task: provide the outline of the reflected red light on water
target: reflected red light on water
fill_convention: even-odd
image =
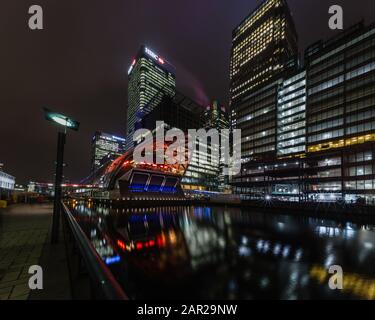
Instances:
[[[159,247],[164,247],[166,245],[166,241],[164,236],[162,235],[158,235],[156,240],[158,248]]]
[[[125,243],[120,240],[117,240],[117,245],[123,250],[127,249],[126,248],[125,244],[123,244]]]

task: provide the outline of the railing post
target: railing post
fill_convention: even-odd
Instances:
[[[63,132],[59,132],[58,135],[57,160],[56,158],[55,184],[54,207],[53,211],[52,234],[51,243],[54,244],[58,243],[59,239],[59,228],[60,218],[61,204],[62,186],[63,174],[64,150],[66,134]]]

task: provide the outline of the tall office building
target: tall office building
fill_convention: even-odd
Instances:
[[[169,62],[154,52],[149,48],[142,45],[136,57],[133,61],[128,71],[128,105],[127,116],[126,147],[130,148],[134,146],[133,139],[133,135],[135,131],[136,123],[140,121],[144,116],[153,110],[153,108],[159,104],[165,94],[169,95],[173,97],[175,94],[176,81],[175,76],[175,69]]]
[[[215,100],[207,107],[202,116],[202,119],[204,127],[208,129],[210,128],[214,128],[218,130],[225,129],[229,129],[229,118],[228,113],[226,109],[223,105],[220,105],[219,101]]]
[[[226,130],[230,129],[230,125],[229,116],[227,111],[225,107],[215,100],[207,107],[202,116],[202,121],[203,125],[206,130],[215,129],[220,133],[223,138],[225,133],[226,135],[225,128]],[[224,175],[225,160],[224,156],[224,152],[228,151],[224,147],[220,139],[219,145],[215,146],[211,145],[211,149],[216,147],[220,153],[220,158],[216,160],[216,163],[218,170],[217,182],[219,191],[224,191],[229,188],[229,177]],[[228,133],[226,137],[229,141],[230,138]],[[215,166],[215,161],[212,162]]]
[[[250,161],[242,169],[242,173],[232,180],[237,192],[248,198],[274,198],[291,201],[319,201],[328,202],[343,201],[375,204],[375,25],[366,26],[361,23],[326,41],[320,41],[308,47],[305,53],[305,68],[281,80],[278,85],[277,147],[277,156],[263,161]],[[270,95],[274,88],[263,86],[264,95]]]
[[[125,152],[125,139],[120,137],[113,136],[113,135],[101,132],[96,132],[93,137],[92,142],[92,157],[91,172],[93,173],[103,164],[103,160],[120,156]]]
[[[286,0],[266,0],[240,24],[233,32],[230,73],[231,82],[230,87],[230,103],[232,119],[232,126],[242,130],[243,139],[242,144],[243,157],[245,162],[253,158],[266,156],[269,154],[274,155],[276,151],[277,103],[277,91],[280,81],[280,77],[296,67],[297,45],[297,34]]]
[[[344,146],[352,146],[375,140],[374,134],[375,130],[375,119],[374,100],[371,96],[375,89],[374,73],[375,69],[375,53],[374,49],[375,27],[371,26],[365,28],[363,24],[358,24],[325,43],[321,41],[309,47],[306,52],[306,57],[308,72],[308,90],[307,147],[309,152],[315,152],[340,148]]]

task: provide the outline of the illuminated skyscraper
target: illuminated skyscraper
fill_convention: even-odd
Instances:
[[[242,149],[245,160],[276,153],[277,99],[277,91],[280,77],[296,66],[297,46],[297,34],[286,0],[266,0],[240,24],[233,32],[230,76],[231,80],[230,93],[230,101],[232,120],[232,125],[241,130],[243,138]]]
[[[91,169],[93,173],[96,170],[103,164],[102,161],[109,156],[116,157],[122,155],[125,151],[125,139],[120,137],[113,136],[113,135],[101,132],[96,132],[93,138],[92,143],[92,162]]]
[[[220,145],[218,146],[210,145],[210,148],[218,148],[220,152],[220,158],[216,160],[215,159],[211,159],[213,166],[218,168],[217,180],[218,186],[218,191],[223,191],[228,188],[229,181],[228,177],[224,175],[224,162],[225,164],[224,152],[226,152],[222,139],[226,133],[228,141],[230,140],[229,131],[227,134],[224,130],[229,130],[230,128],[229,116],[227,111],[225,107],[215,100],[207,107],[202,116],[202,120],[205,130],[215,129],[219,131],[221,135]]]
[[[136,123],[152,110],[155,106],[159,104],[165,94],[170,95],[172,98],[175,94],[176,81],[175,78],[175,70],[173,66],[164,59],[147,47],[142,46],[130,67],[128,73],[129,78],[128,91],[127,129],[127,148],[130,148],[134,145],[133,140],[133,135],[135,131]]]
[[[225,129],[229,129],[229,117],[227,112],[224,106],[221,106],[219,102],[215,100],[212,104],[207,107],[203,114],[202,118],[205,128],[210,129],[210,128],[214,128],[218,130]]]

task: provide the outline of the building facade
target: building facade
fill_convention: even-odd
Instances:
[[[3,171],[3,166],[0,162],[0,200],[4,197],[8,197],[15,187],[15,177],[12,176],[8,174]]]
[[[278,89],[277,116],[277,156],[280,157],[302,154],[306,152],[306,71],[304,70],[281,82]]]
[[[101,132],[96,132],[93,137],[92,142],[92,151],[91,172],[93,173],[100,168],[104,160],[112,157],[117,157],[121,155],[125,152],[125,139],[120,137],[105,133]]]
[[[375,203],[375,176],[374,172],[375,132],[375,25],[364,26],[362,22],[328,41],[315,43],[305,51],[305,68],[290,77],[284,77],[277,86],[277,132],[266,132],[265,138],[275,134],[277,141],[277,155],[262,162],[253,157],[243,166],[241,174],[233,179],[237,192],[243,194],[245,198],[274,198],[291,201],[358,202]],[[269,94],[273,94],[274,88],[263,87]]]
[[[326,42],[321,41],[309,47],[305,54],[307,70],[307,127],[306,146],[310,160],[305,166],[316,169],[308,178],[308,191],[320,199],[336,198],[352,202],[359,198],[371,203],[375,200],[374,171],[375,113],[375,25],[366,26],[361,22]]]
[[[173,98],[166,95],[158,105],[148,114],[142,119],[140,127],[154,131],[161,128],[155,128],[157,121],[164,121],[165,125],[164,130],[175,128],[182,130],[187,135],[189,129],[193,129],[198,130],[204,128],[203,115],[204,107],[177,91]],[[219,165],[219,159],[211,159],[211,146],[206,144],[206,151],[202,150],[204,143],[197,139],[195,147],[196,147],[188,164],[188,166],[181,183],[182,187],[185,192],[204,191],[219,191],[218,187]]]
[[[297,43],[297,34],[286,0],[267,0],[258,6],[233,32],[230,73],[230,95],[231,123],[233,128],[242,129],[242,149],[244,162],[254,159],[266,159],[272,157],[276,154],[276,144],[278,89],[282,76],[296,69]]]
[[[128,105],[127,114],[126,145],[128,150],[134,146],[133,137],[135,131],[136,123],[156,106],[160,103],[162,98],[166,94],[173,97],[175,93],[176,82],[175,75],[175,69],[169,62],[154,52],[149,48],[142,45],[136,57],[133,61],[128,71]]]
[[[224,105],[220,105],[219,101],[215,100],[207,107],[202,116],[202,120],[203,126],[206,130],[215,129],[220,133],[220,138],[219,145],[215,146],[211,146],[211,148],[214,147],[220,152],[220,157],[218,160],[218,166],[219,170],[217,178],[218,186],[218,190],[222,192],[229,191],[230,188],[229,183],[229,177],[224,174],[225,163],[224,152],[231,150],[226,150],[222,142],[224,138],[230,141],[230,135],[228,130],[230,129],[230,124],[229,115]]]
[[[231,94],[231,104],[235,105],[239,102],[257,87],[271,80],[284,70],[289,61],[297,52],[297,33],[286,1],[282,0],[268,0],[262,2],[233,32],[230,73],[231,83],[230,96]]]

